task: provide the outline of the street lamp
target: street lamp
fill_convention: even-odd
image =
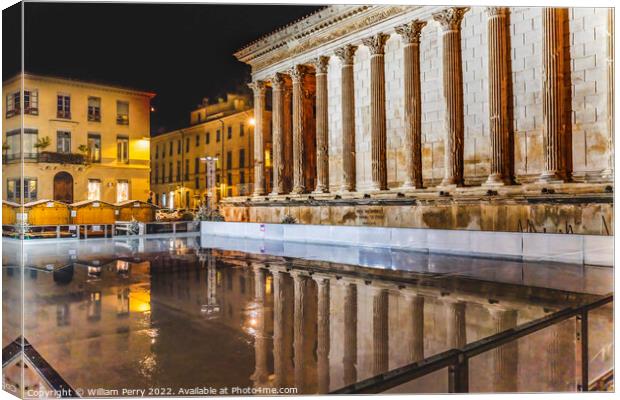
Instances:
[[[216,195],[215,180],[215,165],[218,161],[218,157],[205,156],[207,157],[201,157],[199,161],[207,163],[207,193],[209,198],[207,202],[207,206],[212,209],[216,207],[208,203],[215,200]],[[210,190],[214,191],[209,195]]]

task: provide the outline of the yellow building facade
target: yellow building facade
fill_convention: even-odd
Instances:
[[[220,99],[212,105],[205,100],[203,105],[190,113],[190,126],[156,136],[151,138],[151,189],[154,194],[154,202],[161,207],[195,209],[210,198],[217,200],[225,197],[251,195],[253,188],[253,174],[254,118],[249,99],[244,96],[228,94],[226,99]],[[266,146],[266,169],[271,167],[270,142]],[[269,118],[265,118],[265,124],[269,124]]]
[[[21,202],[22,182],[21,160],[23,159],[23,199],[25,203],[41,199],[52,199],[70,203],[85,200],[100,200],[112,203],[131,199],[145,201],[149,198],[150,138],[150,100],[154,97],[153,93],[62,78],[28,74],[20,74],[3,82],[3,113],[4,117],[3,144],[3,200]]]

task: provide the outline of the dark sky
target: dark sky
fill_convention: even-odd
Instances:
[[[164,4],[103,4],[25,3],[25,71],[49,74],[122,85],[156,92],[153,102],[156,111],[152,117],[151,131],[155,133],[180,127],[188,123],[190,110],[200,103],[203,97],[214,99],[228,90],[244,87],[250,76],[250,68],[233,57],[232,53],[259,37],[320,8],[307,6],[211,5]],[[3,12],[4,30],[4,53],[3,79],[17,73],[20,67],[18,42],[19,22],[6,21],[11,16],[19,17],[19,12]],[[14,53],[7,62],[8,51]]]

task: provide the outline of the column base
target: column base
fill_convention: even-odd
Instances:
[[[499,186],[503,186],[509,184],[498,174],[490,174],[488,178],[482,185],[483,186],[489,186],[494,187]]]
[[[393,189],[399,191],[413,191],[423,189],[423,186],[421,185],[418,186],[412,183],[409,183],[407,182],[403,184],[398,188]]]
[[[564,178],[559,172],[555,171],[544,171],[536,181],[535,183],[544,184],[556,184],[565,183],[566,180]]]
[[[297,195],[305,194],[306,192],[305,188],[301,187],[297,187],[299,188],[293,188],[290,193],[290,194]]]
[[[328,188],[323,186],[324,187],[318,187],[313,191],[310,193],[317,194],[325,194],[329,193],[329,189]]]
[[[614,180],[614,173],[613,169],[607,169],[601,172],[601,179],[603,179],[605,181],[609,181],[613,182]]]
[[[461,187],[464,185],[463,184],[462,180],[458,180],[454,178],[444,178],[441,182],[437,187],[444,188],[452,188]]]
[[[252,193],[252,197],[260,197],[265,196],[265,192],[264,191],[260,191],[258,192],[256,191]]]
[[[349,194],[357,192],[355,191],[357,190],[353,187],[345,186],[347,187],[342,187],[338,190],[338,194]]]

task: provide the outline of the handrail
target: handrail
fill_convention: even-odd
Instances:
[[[578,340],[580,356],[581,382],[577,388],[582,391],[587,391],[589,387],[588,376],[588,361],[587,318],[588,311],[601,307],[613,301],[613,294],[609,294],[599,299],[578,307],[570,307],[516,327],[482,339],[464,346],[462,349],[451,349],[428,358],[361,381],[331,392],[330,394],[374,394],[382,392],[423,376],[447,367],[449,368],[449,392],[468,392],[468,360],[475,356],[551,326],[573,317],[580,319],[581,331]]]

